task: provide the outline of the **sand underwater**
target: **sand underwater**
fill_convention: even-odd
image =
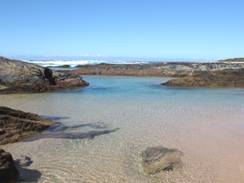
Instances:
[[[120,183],[124,182],[133,183],[155,183],[159,182],[166,183],[244,183],[244,89],[203,89],[169,88],[158,85],[168,78],[146,77],[86,76],[83,78],[91,84],[85,88],[52,93],[32,94],[0,95],[0,105],[3,105],[39,114],[53,119],[65,125],[59,129],[50,130],[39,136],[24,142],[6,145],[4,149],[10,152],[16,159],[23,155],[31,156],[33,162],[24,173],[25,182],[56,183],[87,183],[98,182],[103,183],[107,182]],[[141,152],[148,147],[162,145],[166,147],[180,149],[183,153],[183,166],[180,170],[159,173],[153,176],[144,175],[141,165]]]

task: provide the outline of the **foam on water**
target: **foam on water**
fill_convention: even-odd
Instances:
[[[75,183],[84,182],[143,183],[168,182],[181,183],[185,182],[190,183],[240,183],[244,182],[244,160],[243,156],[244,150],[244,89],[176,89],[158,86],[168,78],[86,76],[85,79],[90,83],[90,87],[53,93],[38,94],[4,95],[0,96],[0,104],[40,114],[46,116],[51,116],[67,127],[51,132],[45,132],[43,137],[24,142],[3,146],[17,158],[23,155],[31,156],[33,163],[28,169],[37,170],[41,173],[41,178],[31,174],[26,175],[26,182],[37,181],[42,183],[53,182]],[[149,146],[156,146],[161,145],[171,148],[177,148],[184,153],[182,170],[160,173],[154,176],[147,176],[142,172],[140,153]],[[95,131],[113,130],[117,129],[111,133],[99,135],[92,138],[84,138],[88,134]],[[81,138],[67,138],[61,133],[84,134]]]
[[[119,60],[106,60],[98,59],[100,60],[95,59],[91,60],[87,59],[84,60],[25,60],[26,62],[33,63],[37,64],[44,67],[56,67],[60,66],[69,65],[71,67],[75,67],[80,65],[95,64],[105,63],[110,64],[138,64],[136,63],[142,64],[149,63],[145,61],[137,61]]]

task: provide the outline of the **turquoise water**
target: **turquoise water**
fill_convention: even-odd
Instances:
[[[161,182],[218,183],[244,183],[244,160],[243,156],[244,150],[244,89],[209,89],[171,88],[159,85],[169,78],[147,77],[126,77],[104,76],[85,76],[84,79],[90,83],[89,87],[50,93],[36,94],[0,95],[0,104],[54,118],[69,128],[57,134],[53,132],[45,132],[43,136],[34,140],[8,145],[4,147],[13,154],[15,158],[25,155],[31,156],[34,163],[28,168],[40,171],[41,176],[34,181],[45,183],[62,182],[66,183],[79,182],[134,182]],[[160,173],[152,177],[144,174],[141,165],[140,153],[149,146],[156,146],[161,145],[171,148],[178,148],[184,153],[183,162],[183,168],[174,172]],[[85,132],[111,130],[111,132],[91,138],[84,137]],[[73,134],[72,138],[67,138],[67,133]],[[25,175],[27,180],[29,175]]]
[[[146,104],[150,102],[157,104],[167,103],[167,105],[175,105],[174,107],[181,105],[186,107],[189,106],[196,106],[204,109],[209,107],[217,109],[221,106],[224,108],[224,106],[229,106],[228,110],[243,110],[244,106],[244,89],[219,89],[197,88],[175,88],[159,85],[162,83],[170,79],[171,78],[145,77],[130,77],[112,76],[114,77],[106,76],[87,76],[83,78],[90,83],[90,86],[86,88],[75,90],[72,92],[68,91],[68,95],[78,95],[84,99],[91,98],[95,99],[96,98],[100,100],[115,101],[119,100],[122,102],[126,102],[130,103],[134,101],[139,102]]]
[[[239,104],[242,104],[242,100],[244,100],[244,89],[214,89],[202,88],[198,89],[194,88],[175,88],[159,85],[162,83],[170,79],[170,78],[144,77],[140,77],[106,76],[87,76],[83,78],[90,83],[90,86],[85,88],[74,90],[72,91],[68,90],[67,93],[71,95],[79,95],[83,97],[103,97],[113,99],[115,100],[120,99],[132,99],[137,101],[140,100],[162,100],[178,102],[184,101],[185,102],[202,102],[203,104],[209,102],[226,102],[231,104],[239,101]]]

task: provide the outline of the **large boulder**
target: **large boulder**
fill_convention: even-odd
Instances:
[[[37,134],[53,125],[54,123],[51,121],[43,119],[39,116],[35,114],[23,112],[18,110],[16,110],[9,108],[0,106],[0,145],[4,144],[17,142],[22,140],[35,134]]]
[[[89,84],[82,79],[80,75],[65,73],[64,72],[52,71],[51,69],[42,67],[35,64],[27,63],[22,61],[9,59],[0,56],[0,93],[15,93],[38,92],[43,92],[56,90],[61,89],[79,87],[86,86]]]
[[[142,165],[145,173],[148,174],[153,174],[157,173],[161,171],[166,171],[173,170],[181,166],[181,157],[183,154],[182,152],[176,149],[169,149],[162,146],[159,146],[155,147],[150,147],[143,151],[141,155],[142,157]]]
[[[14,161],[11,154],[7,152],[3,151],[5,150],[0,149],[0,182],[3,183],[13,183],[17,181],[19,174],[17,169],[16,169]]]

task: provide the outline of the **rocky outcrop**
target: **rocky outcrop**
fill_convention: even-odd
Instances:
[[[37,134],[55,124],[51,121],[43,119],[39,116],[35,114],[23,112],[18,110],[10,109],[12,108],[2,107],[0,105],[0,145],[17,142],[22,140],[33,135]]]
[[[148,174],[153,174],[157,173],[161,171],[166,171],[173,170],[181,166],[181,157],[183,154],[182,152],[176,149],[170,149],[160,146],[156,146],[158,147],[150,147],[143,151],[141,155],[142,155],[142,165],[145,173]]]
[[[62,89],[78,87],[86,86],[89,84],[83,80],[79,75],[74,74],[55,71],[55,72],[50,69],[46,68],[33,64],[17,60],[13,60],[2,57],[0,57],[0,93],[10,93],[43,92],[57,90]]]
[[[112,75],[135,76],[152,76],[175,77],[182,77],[191,75],[195,72],[210,71],[219,71],[227,69],[237,69],[244,68],[244,63],[229,64],[220,62],[212,63],[201,63],[177,62],[173,63],[172,61],[168,63],[161,63],[139,64],[103,64],[85,65],[77,67],[75,70],[66,71],[66,72],[75,74],[86,75]]]
[[[15,164],[11,154],[7,152],[6,152],[2,149],[0,149],[0,182],[3,183],[13,183],[17,181],[19,174],[17,168],[16,169]]]
[[[195,73],[192,75],[180,78],[174,79],[162,84],[163,85],[174,87],[200,87],[223,88],[243,88],[244,86],[244,69],[230,69],[226,70],[210,72],[208,71]]]

